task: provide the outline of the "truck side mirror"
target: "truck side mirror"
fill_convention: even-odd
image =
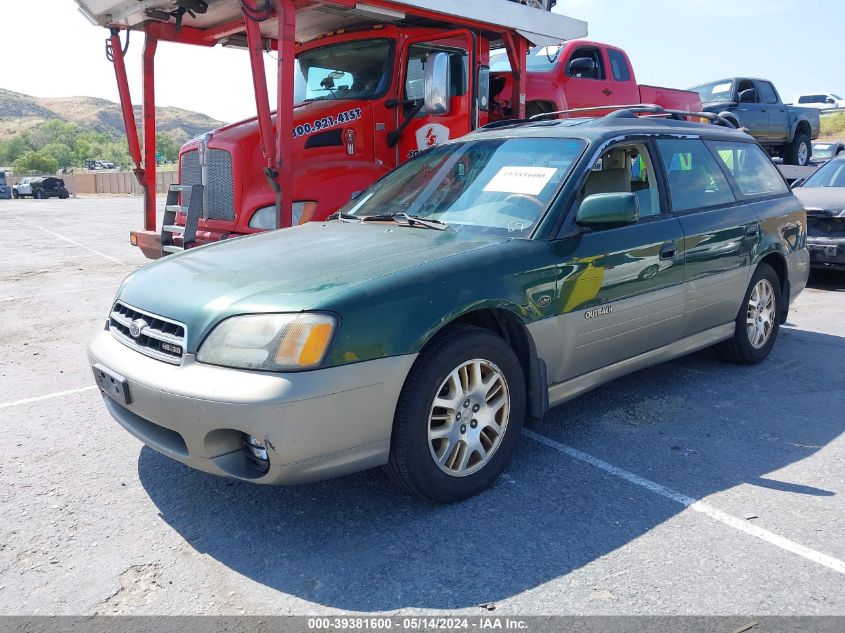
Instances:
[[[592,58],[586,57],[572,59],[568,66],[567,76],[586,75],[592,75],[594,72],[596,67],[595,62]]]
[[[625,192],[591,194],[582,201],[576,215],[576,224],[595,229],[600,229],[631,224],[638,222],[640,213],[638,197],[634,194]]]
[[[449,54],[445,52],[434,52],[428,56],[425,69],[424,88],[424,105],[426,114],[435,115],[448,115],[451,109],[450,92],[451,79]]]

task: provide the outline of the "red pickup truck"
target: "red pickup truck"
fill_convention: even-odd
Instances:
[[[538,46],[530,49],[527,66],[528,75],[526,112],[527,116],[562,110],[606,105],[611,106],[643,103],[660,105],[667,109],[701,111],[702,106],[699,95],[695,91],[679,90],[638,84],[629,58],[622,49],[597,42],[582,40],[573,40],[559,46]],[[513,107],[507,98],[510,94],[510,66],[507,55],[495,50],[490,56],[491,78],[491,95],[494,105],[502,109],[506,115]]]

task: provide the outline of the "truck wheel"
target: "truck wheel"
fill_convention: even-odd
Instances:
[[[39,190],[35,192],[33,196],[35,199],[39,199],[39,200],[43,198],[43,194],[42,191]]]
[[[525,383],[521,365],[513,350],[503,339],[487,330],[471,326],[458,326],[440,335],[420,353],[403,387],[395,412],[389,463],[384,467],[390,479],[400,487],[415,495],[440,503],[452,503],[475,495],[490,486],[506,467],[520,435],[526,408]]]
[[[792,143],[788,144],[784,149],[784,160],[786,164],[801,166],[808,166],[811,156],[811,142],[809,136],[805,133],[797,133]]]
[[[775,271],[767,264],[761,263],[753,275],[736,319],[735,333],[733,337],[715,346],[716,353],[724,360],[737,364],[756,364],[762,362],[769,355],[779,332],[779,314],[781,302],[781,290],[780,281]]]
[[[12,192],[12,196],[14,199],[18,199],[20,196],[20,195],[17,191],[13,190]]]

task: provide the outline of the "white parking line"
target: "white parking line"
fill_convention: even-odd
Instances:
[[[114,285],[102,286],[92,286],[80,288],[30,295],[24,295],[0,297],[0,302],[27,299],[36,299],[42,297],[73,293],[104,289],[114,289],[118,286],[113,284]]]
[[[90,386],[76,389],[53,393],[41,396],[28,398],[2,403],[0,403],[0,409],[3,409],[16,406],[60,397],[89,391],[97,389],[97,386]]]
[[[91,248],[81,243],[49,230],[34,223],[16,216],[10,216],[21,222],[29,225],[55,237],[75,245],[92,253],[119,264],[124,265],[129,265],[111,256]]]
[[[546,446],[580,461],[587,463],[599,469],[705,515],[723,524],[745,533],[818,564],[845,575],[845,562],[826,554],[821,553],[774,533],[737,518],[714,507],[635,474],[615,466],[595,457],[530,430],[525,429],[522,434]]]

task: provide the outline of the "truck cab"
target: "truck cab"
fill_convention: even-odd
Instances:
[[[558,45],[533,47],[529,50],[527,64],[528,73],[526,115],[530,116],[564,110],[647,103],[678,110],[695,111],[702,109],[698,95],[693,92],[638,84],[631,62],[626,52],[620,48],[598,42],[585,40],[574,40]],[[495,107],[509,113],[513,109],[510,100],[511,67],[507,56],[497,52],[491,56],[492,89],[491,94]],[[595,114],[605,113],[599,109]]]
[[[820,135],[820,119],[818,109],[791,106],[783,103],[775,86],[768,80],[755,78],[735,77],[700,85],[693,88],[699,95],[706,111],[717,113],[737,127],[742,127],[758,141],[772,156],[781,157],[787,165],[809,166],[812,155],[811,141]]]
[[[383,175],[426,148],[463,135],[488,122],[487,71],[489,50],[487,41],[466,30],[382,26],[323,37],[298,48],[295,75],[293,127],[288,132],[294,139],[293,225],[323,219]],[[180,181],[182,185],[205,184],[206,217],[199,220],[195,241],[201,243],[276,228],[275,194],[264,175],[257,119],[251,119],[218,129],[186,144],[180,151]],[[435,108],[426,107],[426,90],[442,93]],[[185,222],[184,214],[176,221]]]

